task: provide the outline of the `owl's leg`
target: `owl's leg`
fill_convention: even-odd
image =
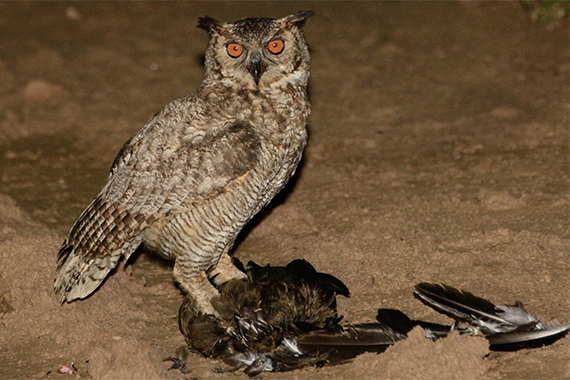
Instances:
[[[219,295],[219,293],[209,281],[205,272],[206,271],[200,271],[192,276],[185,275],[183,268],[176,261],[174,268],[173,273],[176,280],[184,292],[195,300],[196,304],[196,309],[202,313],[209,314],[217,316],[218,314],[214,309],[210,301],[215,297]]]
[[[229,249],[223,252],[217,264],[213,267],[207,272],[209,280],[217,286],[225,283],[230,280],[235,279],[246,279],[247,275],[236,267],[233,263],[231,257],[228,253]]]

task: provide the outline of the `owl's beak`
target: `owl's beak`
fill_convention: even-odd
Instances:
[[[249,71],[253,77],[254,81],[257,86],[259,84],[259,80],[263,72],[262,58],[261,53],[257,51],[253,51],[250,56],[250,64]]]

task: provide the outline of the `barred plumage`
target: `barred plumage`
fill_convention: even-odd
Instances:
[[[214,312],[209,300],[218,293],[209,282],[205,272],[216,274],[216,281],[224,281],[244,275],[232,266],[228,254],[238,234],[248,221],[282,189],[297,167],[306,143],[306,123],[310,110],[306,92],[310,58],[301,28],[312,12],[301,12],[277,20],[265,18],[246,18],[233,23],[221,23],[210,18],[201,18],[198,26],[208,31],[210,40],[206,53],[206,76],[194,94],[171,102],[124,145],[114,162],[106,185],[73,226],[59,253],[60,271],[55,282],[55,289],[61,293],[62,302],[86,297],[95,290],[120,258],[127,259],[141,243],[175,261],[174,276],[183,289],[196,299],[199,309],[207,314]],[[239,56],[229,48],[236,45]]]

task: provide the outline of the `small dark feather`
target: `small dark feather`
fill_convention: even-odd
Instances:
[[[411,320],[407,315],[402,312],[398,310],[392,309],[379,309],[377,315],[376,319],[379,323],[384,324],[391,327],[392,329],[401,334],[406,334],[412,330],[417,324],[417,322]]]
[[[445,337],[453,330],[453,325],[444,325],[433,323],[417,320],[412,320],[405,314],[399,310],[391,309],[379,309],[377,315],[376,319],[378,322],[391,328],[399,334],[407,335],[414,327],[419,326],[423,328],[426,334],[426,338],[434,340]]]

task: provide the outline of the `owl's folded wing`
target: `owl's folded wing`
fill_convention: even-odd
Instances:
[[[212,198],[234,186],[238,186],[258,164],[261,151],[261,141],[250,125],[235,123],[220,128],[214,133],[195,133],[191,141],[183,134],[170,133],[168,128],[161,124],[166,118],[155,118],[148,123],[156,129],[149,137],[148,124],[143,138],[141,133],[134,136],[122,149],[113,165],[108,182],[100,193],[82,214],[72,228],[59,253],[60,269],[54,288],[62,294],[62,302],[86,297],[96,289],[121,257],[128,258],[142,241],[141,232],[160,218],[185,211],[193,205]],[[170,131],[182,129],[173,127]]]

